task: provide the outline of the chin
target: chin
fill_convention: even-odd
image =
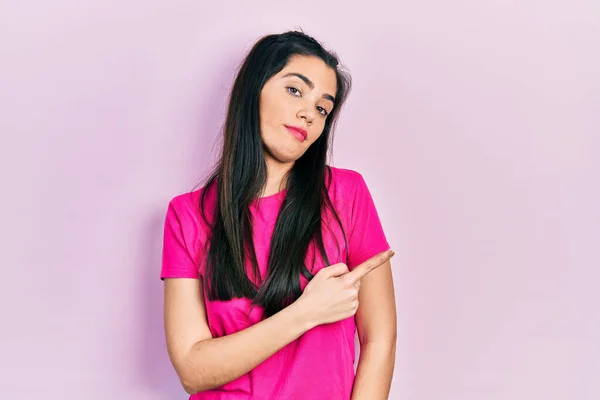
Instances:
[[[278,161],[282,163],[291,163],[296,161],[301,157],[299,156],[286,156],[278,155],[274,158]]]
[[[272,158],[281,163],[291,163],[297,161],[306,151],[299,151],[299,149],[287,149],[283,148],[275,149],[267,149],[268,153]]]
[[[289,163],[297,161],[304,154],[304,150],[300,152],[296,150],[297,151],[280,152],[282,151],[274,152],[270,152],[271,156],[281,163]]]

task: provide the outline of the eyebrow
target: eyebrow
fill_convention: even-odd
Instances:
[[[302,74],[293,72],[287,74],[282,77],[283,78],[294,76],[299,78],[303,81],[309,86],[311,90],[314,89],[314,83],[308,78]],[[328,93],[324,93],[326,94],[323,94],[322,98],[329,100],[333,103],[335,104],[335,97]]]

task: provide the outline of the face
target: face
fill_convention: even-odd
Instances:
[[[267,160],[283,163],[291,163],[300,158],[309,147],[321,136],[327,119],[334,106],[337,84],[335,71],[329,67],[319,57],[305,56],[294,56],[282,70],[268,80],[261,91],[260,100],[260,120],[261,136]]]

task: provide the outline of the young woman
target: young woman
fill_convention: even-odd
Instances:
[[[191,400],[293,399],[312,400],[364,399],[387,399],[393,371],[396,333],[395,305],[390,260],[392,255],[371,196],[362,175],[355,171],[328,166],[326,162],[332,131],[350,88],[350,77],[339,69],[337,57],[323,48],[317,41],[301,32],[288,32],[278,35],[268,35],[256,42],[239,69],[229,101],[220,160],[202,188],[171,199],[166,216],[161,277],[165,282],[165,332],[170,359]],[[361,347],[356,377],[354,371],[354,335],[357,328]]]

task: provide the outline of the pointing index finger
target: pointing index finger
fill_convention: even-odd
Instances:
[[[359,281],[370,272],[377,268],[383,264],[391,258],[396,253],[392,250],[388,250],[378,254],[365,261],[357,266],[351,271],[344,275],[346,280],[348,280],[353,284]]]

